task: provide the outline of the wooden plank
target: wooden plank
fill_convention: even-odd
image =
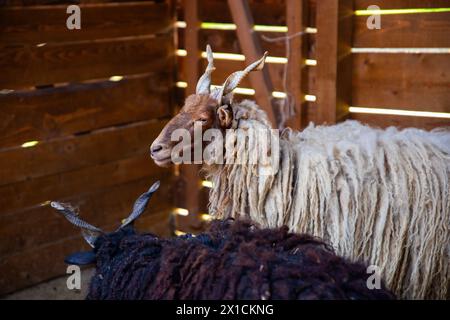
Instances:
[[[0,95],[0,117],[2,121],[0,125],[0,148],[16,146],[30,140],[43,140],[104,128],[109,126],[154,118],[162,118],[170,115],[170,79],[168,73],[151,74],[126,78],[119,82],[105,81],[90,83],[72,84],[67,86],[27,91],[17,91],[6,94]]]
[[[232,15],[233,20],[237,26],[237,34],[241,48],[246,59],[246,64],[248,65],[261,58],[264,52],[261,47],[260,40],[254,32],[254,22],[251,10],[246,0],[228,0],[228,4]],[[282,117],[280,113],[272,103],[272,99],[273,85],[267,68],[264,68],[257,72],[253,72],[249,74],[250,81],[255,91],[255,99],[262,109],[266,111],[269,120],[274,128],[279,128],[282,124]]]
[[[353,55],[353,92],[352,105],[356,106],[401,109],[419,111],[450,112],[450,56],[441,54],[396,54],[362,53]]]
[[[204,231],[207,226],[207,222],[202,220],[198,219],[197,223],[194,225],[190,222],[189,217],[185,216],[177,215],[173,218],[175,218],[175,230],[178,231],[191,234],[196,235]]]
[[[150,143],[159,133],[166,122],[153,120],[120,127],[101,130],[89,134],[64,138],[41,143],[31,148],[15,148],[4,150],[0,155],[0,185],[12,183],[30,179],[105,163],[142,154],[148,154],[148,148]]]
[[[239,45],[235,30],[200,29],[199,34],[200,48],[204,48],[207,43],[211,44],[213,51],[220,52],[241,53],[242,51]],[[263,36],[271,38],[278,37],[282,37],[287,34],[284,32],[263,32],[257,31],[256,33],[261,39],[261,44],[264,51],[268,51],[271,56],[286,56],[284,42],[272,43],[266,41],[261,37]],[[178,48],[183,49],[185,48],[184,40],[185,36],[185,28],[177,28]],[[315,14],[314,8],[310,7],[307,12],[308,14],[308,26],[312,26],[315,24],[310,21],[315,21]],[[314,34],[309,34],[305,36],[311,44],[314,44]],[[311,45],[309,49],[310,50],[309,57],[314,57],[314,46]],[[178,17],[178,20],[183,20],[183,17]],[[282,6],[277,6],[278,10]],[[311,3],[316,1],[307,1]],[[224,9],[228,10],[228,6]],[[230,23],[232,22],[230,17]]]
[[[208,213],[209,197],[210,188],[203,187],[200,189],[199,196],[199,211],[203,213]]]
[[[351,113],[351,119],[357,120],[363,123],[368,124],[372,126],[384,128],[391,126],[402,128],[412,127],[425,129],[430,130],[439,127],[450,127],[450,120],[442,118],[415,117],[411,116],[380,115],[375,114]]]
[[[52,5],[71,4],[98,4],[116,2],[134,2],[149,1],[147,0],[119,0],[121,1],[115,0],[0,0],[0,5],[5,6],[20,6],[24,7],[33,6]],[[167,0],[151,0],[154,1],[169,1]]]
[[[261,1],[249,1],[249,6],[254,18],[254,22],[257,24],[268,25],[286,25],[285,12],[285,0],[265,0]],[[200,10],[200,19],[203,21],[225,23],[233,23],[232,15],[229,7],[225,1],[217,0],[201,0]]]
[[[42,47],[31,46],[9,47],[0,48],[0,67],[2,74],[0,81],[0,89],[13,89],[41,85],[107,78],[114,75],[125,75],[164,71],[168,71],[168,65],[174,54],[172,34],[168,33],[162,36],[152,37],[139,37],[128,40],[119,39],[109,40],[100,40],[93,42],[82,42],[59,45],[50,44]]]
[[[186,63],[183,67],[186,76],[186,80],[188,85],[186,91],[187,95],[195,94],[197,81],[200,78],[199,67],[201,51],[198,45],[198,33],[200,25],[199,15],[199,1],[195,0],[184,0],[184,8],[187,26],[185,43],[188,54],[186,58]],[[185,202],[184,207],[189,211],[189,215],[187,218],[187,224],[189,226],[198,224],[198,180],[199,166],[193,164],[185,165],[181,168],[181,176],[182,184],[185,188],[186,195],[184,197]]]
[[[161,180],[161,187],[154,196],[143,217],[165,210],[172,209],[169,180],[169,176],[160,173],[155,175],[142,176],[135,180],[122,184],[118,184],[108,188],[99,189],[87,194],[76,194],[63,198],[56,197],[52,199],[62,201],[77,207],[82,218],[86,221],[101,228],[113,225],[113,229],[105,229],[106,233],[112,231],[120,225],[120,221],[130,214],[133,204],[139,195],[148,190],[149,186],[157,180]],[[65,238],[80,235],[80,229],[71,224],[47,204],[12,214],[0,216],[0,256],[3,261],[8,255],[13,254],[46,244],[58,241]]]
[[[199,5],[197,0],[185,2],[186,18],[186,46],[187,54],[186,58],[187,62],[184,67],[187,81],[188,85],[187,90],[188,95],[195,94],[195,90],[197,82],[200,76],[199,69],[200,55],[201,51],[198,44],[198,34],[200,26],[200,21],[198,18],[198,5]]]
[[[200,48],[205,48],[206,44],[210,44],[214,52],[234,53],[241,54],[243,52],[239,44],[238,39],[234,30],[214,30],[202,29],[200,32]],[[286,57],[286,51],[284,41],[270,42],[264,40],[264,37],[271,38],[280,38],[285,37],[288,33],[259,32],[255,32],[257,37],[261,39],[261,46],[264,51],[268,51],[270,56],[279,57]],[[307,34],[302,37],[312,44],[307,48],[309,52],[307,52],[306,58],[314,58],[313,46],[315,38],[315,34]],[[178,33],[183,36],[183,30]]]
[[[89,247],[81,237],[77,235],[55,242],[21,252],[17,254],[8,256],[8,258],[0,260],[0,294],[6,294],[25,287],[30,286],[49,279],[66,274],[67,265],[63,261],[66,256],[71,253],[82,250],[89,250]],[[164,236],[168,235],[168,215],[167,210],[147,217],[142,217],[137,224],[141,229]],[[107,229],[112,229],[115,225]]]
[[[174,25],[169,12],[168,3],[158,3],[147,1],[143,2],[96,4],[80,4],[82,15],[82,24],[80,30],[72,31],[67,29],[65,21],[69,15],[66,13],[67,5],[34,6],[28,7],[0,7],[0,42],[6,45],[52,43],[57,42],[68,42],[132,36],[138,36],[166,32]]]
[[[265,25],[286,26],[285,3],[286,0],[249,0],[249,4],[256,24]],[[225,2],[221,0],[201,0],[200,13],[200,17],[202,21],[210,22],[229,23],[234,23],[229,9]],[[308,0],[309,13],[308,11],[310,26],[314,28],[316,19],[316,0]],[[178,20],[184,20],[184,15],[181,9],[177,12]]]
[[[286,87],[288,98],[286,101],[288,109],[292,108],[294,115],[287,119],[284,126],[297,130],[301,129],[304,125],[306,109],[304,98],[306,83],[308,79],[307,68],[304,68],[308,45],[305,35],[301,35],[300,32],[305,32],[307,25],[307,14],[306,1],[291,0],[287,0],[286,8],[286,12],[288,31],[287,36],[292,38],[289,39],[288,66],[286,78]]]
[[[353,105],[356,106],[378,108],[387,108],[417,111],[442,112],[450,112],[450,90],[446,87],[441,86],[423,87],[416,83],[411,83],[403,85],[400,83],[353,83]]]
[[[317,0],[308,0],[306,5],[308,13],[308,26],[311,27],[316,27],[317,25]]]
[[[316,102],[308,102],[306,105],[306,109],[305,122],[304,120],[305,125],[309,125],[311,123],[318,123],[317,116],[318,118],[317,111],[318,107]]]
[[[248,2],[253,15],[255,24],[264,25],[277,25],[279,26],[286,25],[286,21],[285,8],[286,0],[249,0]],[[225,1],[219,0],[201,0],[200,10],[200,19],[203,21],[225,23],[233,23],[233,21],[230,10]],[[314,9],[315,7],[316,0],[308,0],[308,4],[310,8]],[[315,18],[310,21],[313,23]],[[310,25],[314,27],[314,24]]]
[[[445,12],[441,13],[408,14],[400,15],[383,15],[381,18],[381,29],[369,30],[366,24],[368,16],[359,16],[354,18],[354,47],[364,47],[368,48],[377,47],[399,48],[436,47],[440,48],[450,47],[450,38],[448,35],[450,32],[450,12]]]
[[[354,3],[355,10],[365,10],[371,5],[376,5],[383,9],[396,9],[419,8],[441,8],[450,7],[450,4],[448,0],[355,0]]]
[[[170,176],[170,170],[161,168],[155,165],[146,153],[134,157],[78,169],[73,171],[65,172],[0,186],[0,216],[7,215],[25,209],[39,206],[52,199],[61,199],[76,195],[88,194],[97,190],[132,181],[144,176],[157,175],[165,174]]]
[[[332,124],[344,119],[348,116],[348,107],[351,100],[351,76],[352,58],[351,51],[352,25],[353,10],[352,9],[352,1],[348,0],[341,1],[327,0],[317,2],[317,25],[319,32],[316,37],[317,67],[317,112],[317,124],[325,123]]]

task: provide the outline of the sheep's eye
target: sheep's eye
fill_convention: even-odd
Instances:
[[[198,121],[202,123],[205,123],[209,120],[205,118],[201,118],[196,121]]]

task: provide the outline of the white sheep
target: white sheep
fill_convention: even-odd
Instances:
[[[245,217],[265,227],[289,226],[292,231],[312,234],[324,239],[334,246],[338,254],[357,260],[362,260],[379,267],[388,287],[401,297],[412,299],[434,298],[447,299],[449,290],[450,200],[450,130],[425,131],[411,128],[400,131],[393,127],[383,130],[369,127],[352,120],[331,126],[309,126],[301,132],[285,130],[279,142],[279,154],[273,174],[261,174],[261,164],[250,162],[252,155],[260,154],[258,139],[266,141],[267,135],[255,134],[246,139],[239,136],[271,127],[264,111],[251,101],[233,102],[233,90],[249,72],[263,68],[265,56],[248,67],[229,76],[222,86],[210,91],[210,74],[214,70],[211,50],[208,45],[208,68],[199,81],[196,94],[188,97],[183,108],[166,126],[151,147],[152,157],[159,166],[171,163],[171,152],[177,143],[170,138],[175,129],[184,128],[192,134],[194,122],[200,121],[203,131],[213,128],[235,130],[226,141],[235,147],[233,152],[224,152],[225,164],[204,165],[204,170],[213,184],[210,194],[210,213],[219,218],[234,217]],[[210,143],[218,150],[225,148],[223,140],[217,139]],[[233,162],[235,157],[240,157],[240,164]]]

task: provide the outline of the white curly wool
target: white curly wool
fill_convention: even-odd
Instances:
[[[241,164],[228,164],[205,167],[206,175],[214,182],[210,194],[210,213],[220,218],[233,217],[246,217],[265,227],[289,226],[292,231],[311,234],[326,239],[339,253],[355,261],[360,260],[368,262],[379,267],[388,287],[402,298],[416,299],[429,298],[445,299],[449,288],[450,214],[450,130],[428,132],[413,128],[400,131],[393,127],[383,130],[365,126],[354,120],[331,126],[317,126],[311,125],[301,132],[285,131],[280,143],[280,153],[277,173],[270,175],[257,174],[262,169],[256,164],[246,164],[245,160],[258,153],[256,140],[264,136],[258,135],[245,139],[230,139],[236,148],[234,153],[226,153],[226,159],[241,156]],[[258,129],[270,127],[265,114],[254,102],[244,101],[233,106],[237,128]]]

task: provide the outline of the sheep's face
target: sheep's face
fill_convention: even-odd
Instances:
[[[232,116],[231,107],[226,106],[218,106],[218,102],[209,95],[199,94],[194,94],[187,97],[184,105],[178,114],[172,119],[168,123],[163,129],[158,137],[155,139],[150,148],[151,156],[157,165],[162,166],[167,166],[171,164],[171,158],[173,147],[179,143],[178,135],[173,135],[175,131],[181,129],[188,133],[191,141],[190,145],[184,146],[182,150],[183,153],[190,153],[193,158],[194,142],[194,126],[201,129],[202,135],[205,130],[213,128],[220,129],[225,129],[231,126]],[[209,142],[203,142],[204,148]]]
[[[249,65],[243,70],[232,73],[225,81],[222,86],[211,89],[211,74],[215,69],[213,62],[213,52],[208,44],[206,49],[208,65],[204,73],[200,78],[196,87],[196,93],[186,98],[185,104],[181,110],[165,127],[160,134],[152,144],[150,150],[151,156],[157,165],[162,166],[168,166],[172,161],[173,150],[176,156],[183,156],[190,153],[191,159],[194,151],[194,146],[198,143],[194,137],[198,139],[194,134],[200,129],[203,136],[204,131],[211,128],[221,129],[225,129],[231,126],[233,114],[231,107],[233,95],[233,91],[247,74],[252,71],[259,70],[263,68],[267,52],[265,52],[262,58]],[[178,148],[174,150],[184,135],[190,136],[190,143],[184,143],[180,151],[182,154],[178,155]],[[209,143],[201,142],[204,147]]]

